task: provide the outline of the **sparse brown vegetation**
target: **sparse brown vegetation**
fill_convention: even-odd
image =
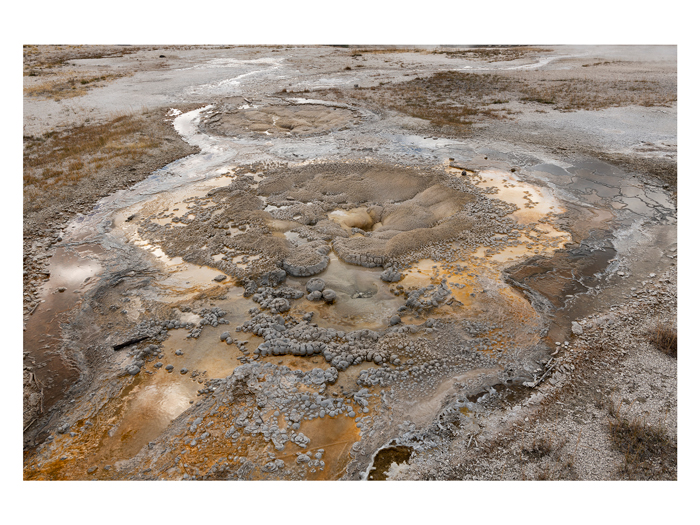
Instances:
[[[49,98],[56,100],[84,95],[90,88],[104,85],[108,81],[125,76],[122,74],[108,74],[96,76],[88,72],[78,72],[73,70],[64,72],[54,72],[42,74],[42,80],[24,88],[24,95]],[[28,76],[38,76],[34,71]]]
[[[596,110],[612,107],[633,105],[648,106],[667,106],[676,101],[676,90],[652,81],[630,79],[610,81],[604,80],[595,81],[578,77],[561,78],[548,74],[551,78],[536,80],[515,74],[464,73],[456,71],[443,71],[428,77],[418,78],[402,83],[392,83],[376,86],[343,91],[336,89],[326,91],[337,98],[356,98],[367,104],[374,104],[379,108],[387,108],[430,121],[433,126],[468,132],[470,126],[476,122],[491,119],[511,119],[518,112],[505,104],[514,101],[548,106],[557,111]]]
[[[667,106],[676,101],[676,94],[665,92],[658,83],[640,80],[596,81],[587,79],[575,78],[566,78],[527,83],[523,81],[516,87],[520,92],[520,100],[526,102],[533,102],[550,105],[560,111],[593,110],[634,105],[650,107],[655,106]]]
[[[609,427],[610,437],[614,449],[623,454],[624,458],[618,469],[618,473],[622,479],[635,480],[644,480],[677,479],[677,445],[668,435],[666,431],[661,425],[648,423],[638,418],[629,419],[621,413],[620,406],[611,402],[609,408]]]
[[[529,479],[541,481],[552,480],[572,480],[578,478],[574,466],[574,454],[564,454],[566,440],[556,439],[550,434],[546,436],[540,436],[534,437],[530,445],[523,447],[521,451],[521,459],[524,468],[527,463],[535,464],[529,469],[523,469],[522,479]]]
[[[427,51],[423,49],[417,48],[403,48],[395,47],[397,48],[387,47],[379,47],[375,48],[365,48],[353,49],[351,56],[361,56],[364,54],[379,54],[402,53],[426,53]]]
[[[70,60],[85,59],[96,59],[110,57],[117,57],[137,52],[144,48],[133,46],[98,46],[76,45],[23,45],[23,54],[24,76],[37,76],[50,70],[62,67]]]
[[[24,236],[24,300],[27,313],[36,306],[38,288],[49,275],[46,266],[48,260],[34,258],[44,252],[34,246],[35,241],[40,245],[50,246],[60,236],[57,231],[65,225],[65,221],[77,213],[87,213],[100,198],[143,179],[155,170],[179,158],[198,150],[181,141],[175,130],[164,120],[165,108],[137,114],[116,116],[106,123],[80,126],[69,130],[52,132],[39,137],[24,136],[24,190],[23,194]]]
[[[44,209],[61,202],[68,203],[81,199],[81,194],[86,192],[85,184],[103,184],[97,181],[103,180],[109,187],[115,170],[123,170],[144,160],[157,148],[169,147],[169,143],[163,141],[163,132],[153,126],[161,126],[163,111],[151,112],[142,111],[134,114],[116,116],[107,122],[98,124],[87,124],[65,131],[50,132],[40,137],[24,137],[23,168],[24,214]]]
[[[525,455],[532,458],[540,459],[550,454],[555,449],[551,436],[546,438],[542,437],[535,438],[530,446],[522,448],[522,450]]]
[[[115,72],[105,73],[101,70],[80,70],[71,66],[70,61],[82,59],[94,59],[119,57],[139,51],[144,48],[132,46],[93,46],[71,45],[24,45],[23,50],[23,75],[32,79],[25,79],[24,94],[28,96],[50,98],[57,100],[84,95],[90,88],[102,86],[107,82],[125,76],[122,72]]]
[[[667,325],[659,324],[651,330],[649,334],[649,341],[660,351],[674,358],[677,358],[677,332],[675,328]]]
[[[459,58],[492,62],[500,62],[516,60],[532,54],[550,52],[553,50],[543,48],[528,46],[503,46],[493,47],[489,46],[458,49],[451,48],[431,50],[427,48],[413,47],[379,47],[367,47],[352,49],[351,57],[358,57],[364,55],[370,55],[400,53],[434,54],[443,55],[453,58]]]
[[[491,62],[498,62],[513,61],[535,53],[542,53],[551,52],[551,49],[526,46],[507,46],[505,47],[493,47],[471,48],[463,50],[446,51],[438,50],[433,52],[437,54],[443,54],[451,58],[461,58]]]
[[[507,118],[512,112],[506,108],[491,108],[486,106],[503,102],[499,98],[490,98],[498,92],[502,79],[494,75],[463,74],[452,72],[442,72],[427,78],[420,78],[401,84],[387,84],[377,87],[354,89],[351,96],[386,107],[403,112],[413,117],[429,120],[434,126],[440,127],[444,126],[465,129],[472,125],[476,119],[490,118],[497,119]]]
[[[619,61],[600,61],[602,62],[597,62],[589,64],[583,64],[582,67],[593,67],[603,65],[609,65],[617,63],[619,63]]]

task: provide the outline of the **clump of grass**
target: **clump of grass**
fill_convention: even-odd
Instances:
[[[574,480],[578,479],[578,475],[576,474],[573,456],[565,456],[567,457],[558,458],[554,463],[542,465],[535,473],[534,480],[539,481],[549,481],[570,480]]]
[[[649,341],[661,352],[674,358],[677,358],[677,330],[673,327],[666,325],[659,324],[649,332]]]
[[[549,433],[546,437],[540,436],[533,438],[532,444],[521,448],[521,460],[523,467],[528,463],[532,463],[528,475],[523,469],[523,479],[546,480],[570,480],[578,478],[575,468],[574,454],[564,454],[565,439],[554,439]]]
[[[540,459],[552,453],[554,449],[553,441],[552,441],[551,437],[546,438],[542,437],[538,437],[533,440],[532,444],[528,447],[524,447],[522,450],[523,453],[532,458]]]
[[[630,419],[621,414],[619,406],[615,407],[611,403],[609,411],[609,434],[612,442],[613,448],[625,456],[618,468],[618,473],[622,479],[640,480],[671,479],[676,479],[677,457],[677,446],[669,437],[665,429],[660,425],[647,424],[644,420],[637,418]]]

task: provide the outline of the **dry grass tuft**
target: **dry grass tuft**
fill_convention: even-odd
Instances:
[[[540,481],[561,480],[573,480],[578,478],[575,468],[574,454],[564,454],[564,448],[567,440],[561,439],[554,439],[549,433],[546,437],[540,436],[534,437],[531,445],[521,448],[522,479],[527,479]],[[529,464],[529,468],[525,467]]]
[[[533,458],[540,459],[552,453],[555,449],[554,443],[551,437],[546,438],[542,437],[535,438],[530,446],[522,448],[522,452],[527,456]]]
[[[609,409],[609,432],[613,448],[624,455],[623,461],[618,468],[618,473],[622,479],[641,480],[677,479],[677,444],[670,439],[665,429],[660,425],[652,425],[639,418],[630,419],[620,413],[620,407],[611,403]]]
[[[673,327],[659,324],[649,332],[649,341],[661,352],[674,358],[677,358],[677,330]]]

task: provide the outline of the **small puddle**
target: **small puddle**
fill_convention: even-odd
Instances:
[[[392,467],[396,468],[403,464],[407,464],[413,452],[412,447],[400,446],[394,446],[381,449],[377,453],[371,466],[368,471],[367,480],[387,480]]]

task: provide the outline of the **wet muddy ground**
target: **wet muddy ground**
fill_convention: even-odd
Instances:
[[[178,80],[167,88],[202,103],[195,110],[171,112],[180,139],[200,152],[169,164],[128,188],[105,197],[88,213],[74,218],[61,233],[35,308],[27,318],[23,345],[41,394],[41,410],[25,430],[24,479],[409,479],[424,476],[434,454],[450,452],[458,441],[487,442],[498,419],[548,398],[546,393],[566,382],[551,370],[571,354],[596,316],[605,316],[649,286],[674,283],[677,248],[675,196],[660,182],[570,150],[560,158],[540,145],[434,133],[405,116],[380,113],[361,104],[290,95],[294,88],[317,89],[372,81],[342,72],[284,77],[309,51],[260,52],[246,58],[192,53],[180,59]],[[563,50],[519,59],[513,67],[544,69],[577,63]],[[386,73],[393,83],[408,58],[438,69],[454,58],[397,53]],[[659,314],[667,323],[675,319],[675,300],[668,299]]]

